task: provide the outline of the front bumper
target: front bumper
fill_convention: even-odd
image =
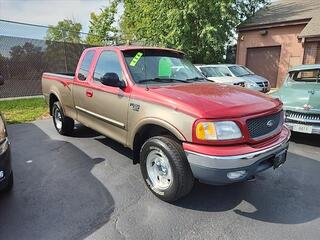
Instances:
[[[8,180],[12,172],[11,164],[11,160],[10,145],[8,139],[7,139],[1,144],[0,145],[0,190],[1,190],[6,187]]]
[[[214,185],[223,185],[246,180],[257,173],[265,170],[269,168],[274,166],[274,161],[277,155],[282,152],[286,157],[286,152],[288,148],[289,144],[290,133],[288,130],[286,137],[279,143],[268,148],[258,151],[250,153],[238,155],[228,156],[213,156],[185,150],[191,169],[195,178],[202,182]],[[233,172],[237,172],[240,171],[245,171],[245,174],[237,178],[233,179],[228,177],[228,173]]]

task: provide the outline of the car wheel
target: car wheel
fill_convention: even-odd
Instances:
[[[158,137],[153,137],[146,141],[142,147],[140,153],[140,166],[143,177],[149,189],[159,198],[167,202],[173,202],[183,197],[189,193],[193,187],[194,178],[185,154],[180,143],[170,137],[156,136]]]
[[[59,134],[64,135],[70,135],[72,132],[74,128],[74,120],[64,115],[63,111],[59,102],[55,102],[53,105],[52,110],[53,122],[55,127]]]

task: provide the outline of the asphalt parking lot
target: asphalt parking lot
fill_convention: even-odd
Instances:
[[[62,137],[57,134],[50,120],[42,120],[34,123],[10,125],[8,129],[11,141],[15,185],[12,193],[0,195],[0,239],[174,239],[320,239],[320,137],[297,134],[293,135],[287,162],[284,166],[276,171],[269,170],[259,175],[256,181],[225,186],[215,187],[197,183],[189,196],[173,205],[157,200],[146,188],[140,174],[139,165],[133,165],[130,151],[117,143],[81,125],[77,126],[73,137]]]

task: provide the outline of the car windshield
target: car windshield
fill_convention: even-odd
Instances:
[[[207,81],[196,68],[191,62],[184,58],[183,54],[171,51],[166,50],[148,49],[140,49],[138,50],[127,50],[123,52],[126,63],[129,69],[134,82],[139,83],[157,84],[162,83],[187,83],[199,81]]]
[[[237,77],[245,76],[247,75],[251,75],[253,74],[250,70],[243,66],[229,66],[230,71]]]
[[[210,77],[222,77],[226,75],[222,73],[224,72],[219,71],[217,67],[208,66],[206,67],[200,67],[201,72],[205,74],[205,76]]]
[[[310,70],[298,71],[290,72],[288,78],[289,81],[294,82],[319,82],[320,74],[320,70],[318,69],[314,69],[316,70]]]

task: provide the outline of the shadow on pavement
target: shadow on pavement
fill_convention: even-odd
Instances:
[[[224,186],[212,186],[196,182],[194,189],[187,197],[174,204],[180,207],[199,211],[212,212],[218,212],[231,211],[244,217],[271,223],[295,224],[304,223],[320,217],[320,190],[319,186],[320,180],[320,161],[292,153],[288,153],[288,158],[286,164],[281,168],[274,171],[270,169],[265,172],[258,175],[256,182],[247,182]],[[113,140],[105,137],[94,139],[100,142],[127,157],[132,159],[132,152]],[[315,142],[320,136],[308,136],[297,134],[293,134],[293,141],[308,144],[320,145],[320,141]]]
[[[307,134],[295,132],[292,131],[291,140],[293,142],[301,144],[306,144],[311,146],[320,147],[320,135],[311,134]]]
[[[266,222],[288,224],[295,224],[304,223],[315,219],[320,216],[320,190],[319,186],[320,180],[320,161],[318,161],[295,154],[289,153],[287,163],[281,168],[274,171],[270,169],[263,173],[257,176],[257,180],[253,182],[238,183],[226,186],[213,186],[197,183],[192,192],[188,196],[177,203],[176,205],[181,207],[200,211],[215,212],[219,212],[231,210],[235,213],[245,217]],[[241,204],[244,200],[247,203]]]
[[[75,128],[72,134],[72,137],[83,138],[89,138],[101,136],[101,134],[81,124],[77,123],[76,125],[75,123]]]
[[[12,145],[12,161],[15,179],[15,185],[11,194],[1,194],[0,199],[0,239],[77,239],[86,237],[108,221],[110,216],[114,209],[114,201],[111,195],[105,187],[91,172],[93,166],[105,160],[101,158],[92,159],[72,144],[64,141],[52,140],[41,130],[33,124],[22,124],[9,127],[9,134]]]

